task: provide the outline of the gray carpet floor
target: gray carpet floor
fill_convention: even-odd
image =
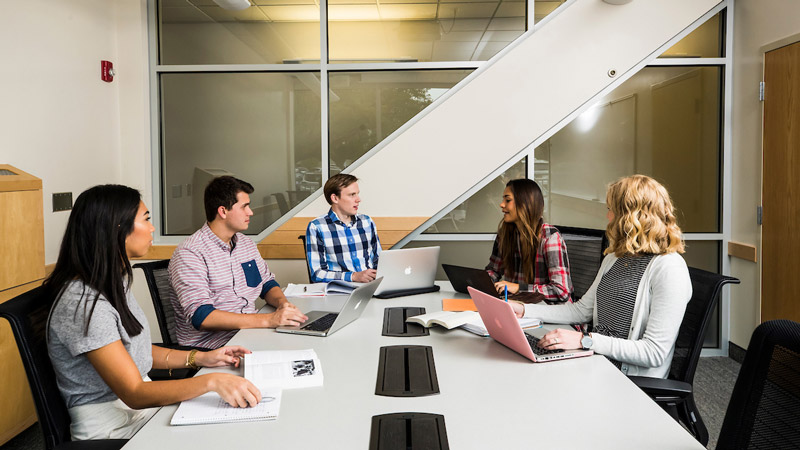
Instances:
[[[694,381],[695,399],[710,435],[708,449],[714,449],[734,384],[741,365],[728,357],[708,357],[700,359]],[[45,449],[40,428],[38,422],[4,445],[0,446],[1,450],[30,450]]]

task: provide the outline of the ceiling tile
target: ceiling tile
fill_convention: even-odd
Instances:
[[[488,28],[490,30],[507,31],[511,31],[516,30],[521,31],[525,30],[525,18],[494,18],[491,22]]]
[[[497,5],[496,3],[442,3],[439,7],[438,17],[441,19],[447,19],[480,18],[488,18],[492,16]]]
[[[525,17],[525,3],[521,2],[504,2],[500,4],[500,5],[494,17]]]
[[[263,22],[268,20],[258,7],[252,7],[239,11],[232,11],[223,9],[217,6],[199,6],[199,8],[216,22],[254,21],[261,21]]]
[[[209,17],[193,6],[172,7],[165,6],[161,7],[160,16],[161,23],[190,23],[213,22]]]
[[[328,10],[328,16],[329,20],[344,21],[379,21],[380,18],[377,5],[370,5],[365,4],[361,5],[329,5]]]
[[[305,22],[314,21],[318,22],[320,15],[318,7],[314,5],[288,5],[284,6],[263,6],[259,7],[271,21],[294,22]]]
[[[381,20],[413,20],[434,19],[436,15],[437,4],[381,4],[379,8]]]

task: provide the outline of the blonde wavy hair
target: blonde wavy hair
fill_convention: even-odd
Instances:
[[[605,230],[610,243],[604,254],[614,253],[618,258],[625,255],[646,254],[684,253],[684,244],[681,238],[681,232],[676,220],[674,207],[666,189],[654,179],[644,175],[635,175],[622,178],[610,185],[607,192],[607,205],[614,216]]]

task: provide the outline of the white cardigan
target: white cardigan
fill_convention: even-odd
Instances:
[[[655,256],[648,265],[639,284],[628,339],[615,338],[592,333],[593,344],[591,348],[598,354],[605,355],[622,363],[622,370],[624,374],[662,378],[667,377],[671,363],[678,331],[683,319],[686,306],[692,295],[691,280],[684,260],[677,252]],[[597,323],[596,299],[597,287],[602,277],[613,265],[618,258],[612,254],[605,257],[597,276],[585,295],[578,302],[559,305],[525,304],[524,317],[541,318],[544,322],[565,324],[591,321]]]

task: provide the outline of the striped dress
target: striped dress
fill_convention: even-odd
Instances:
[[[617,338],[628,339],[631,331],[631,322],[635,306],[638,288],[647,267],[653,258],[653,254],[644,254],[642,255],[627,255],[619,258],[609,270],[602,277],[598,285],[596,297],[597,320],[591,332]],[[621,368],[621,362],[608,358],[617,368]]]

